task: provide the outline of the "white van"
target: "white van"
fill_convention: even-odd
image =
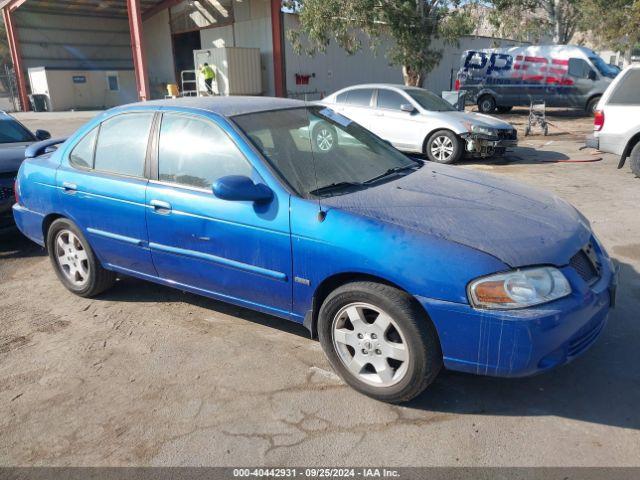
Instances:
[[[552,45],[534,46],[528,46],[477,50],[469,50],[463,53],[456,83],[456,89],[467,91],[467,99],[477,103],[479,110],[485,114],[496,110],[507,113],[513,106],[528,106],[532,100],[545,101],[548,106],[583,108],[592,115],[600,98],[618,72],[616,68],[609,65],[593,51],[585,47],[566,45]]]

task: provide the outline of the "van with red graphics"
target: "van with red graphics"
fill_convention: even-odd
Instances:
[[[514,106],[528,106],[532,100],[545,102],[547,106],[580,108],[590,114],[594,112],[599,100],[619,70],[609,65],[593,51],[585,47],[568,45],[531,45],[527,46],[465,51],[461,56],[461,65],[456,82],[456,90],[465,90],[467,100],[477,104],[480,111],[484,113],[490,113],[496,110],[501,113],[507,112]]]

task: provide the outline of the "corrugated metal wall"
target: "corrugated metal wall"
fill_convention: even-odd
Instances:
[[[21,8],[14,13],[25,68],[40,66],[59,68],[88,69],[108,69],[117,70],[133,68],[128,21],[126,19],[104,18],[58,14],[41,13]]]

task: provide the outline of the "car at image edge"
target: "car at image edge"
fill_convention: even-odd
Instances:
[[[14,203],[14,183],[20,165],[24,158],[25,148],[36,142],[50,138],[50,134],[42,129],[33,133],[9,114],[0,110],[0,232],[13,227],[14,223],[11,208]]]
[[[621,157],[617,168],[622,168],[628,158],[632,172],[640,178],[640,65],[631,65],[621,72],[605,92],[598,104],[594,118],[594,134],[587,141],[587,146],[608,153],[612,153]]]
[[[90,298],[114,285],[117,275],[132,276],[275,315],[305,325],[320,342],[333,368],[355,389],[390,403],[409,400],[428,387],[442,367],[484,375],[514,377],[534,374],[568,362],[592,345],[603,329],[615,296],[615,268],[584,217],[565,201],[532,188],[476,172],[408,158],[354,122],[324,106],[308,106],[300,101],[259,97],[228,97],[169,100],[136,104],[109,110],[84,126],[54,152],[46,153],[53,140],[30,147],[19,172],[15,220],[23,234],[47,248],[55,273],[69,291]],[[313,142],[299,133],[317,122],[326,122],[348,140],[326,152],[314,151]]]
[[[465,156],[479,158],[484,158],[504,154],[507,148],[517,145],[517,130],[507,122],[485,114],[458,111],[448,102],[425,89],[389,84],[365,84],[344,88],[322,99],[321,103],[330,107],[339,113],[358,123],[404,152],[426,154],[430,161],[447,164],[456,162]],[[318,144],[331,133],[331,129],[321,126],[315,128],[313,132],[314,141]]]

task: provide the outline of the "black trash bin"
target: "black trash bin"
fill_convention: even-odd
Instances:
[[[47,95],[43,94],[33,94],[28,96],[29,98],[32,110],[36,112],[42,112],[49,111],[48,99]]]

